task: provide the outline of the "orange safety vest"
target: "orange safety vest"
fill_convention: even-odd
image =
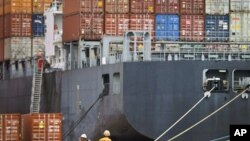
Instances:
[[[108,137],[104,137],[99,140],[100,141],[113,141]]]

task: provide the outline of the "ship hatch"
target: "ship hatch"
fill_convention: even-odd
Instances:
[[[250,83],[250,70],[234,70],[232,74],[232,83],[233,91],[236,93],[238,93],[242,91],[247,87],[249,87]]]
[[[207,69],[203,71],[203,89],[204,91],[208,91],[212,89],[214,87],[216,88],[211,92],[225,92],[229,90],[228,77],[228,72],[227,70]]]

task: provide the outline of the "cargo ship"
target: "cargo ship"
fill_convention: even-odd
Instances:
[[[52,10],[45,14],[48,29],[45,34],[45,48],[46,58],[53,68],[45,69],[42,83],[40,109],[40,113],[62,113],[63,119],[63,141],[76,141],[82,133],[86,133],[90,140],[97,140],[102,136],[102,132],[107,129],[111,131],[111,138],[115,141],[149,141],[154,140],[170,127],[205,96],[203,100],[175,126],[158,140],[168,140],[201,120],[222,106],[227,105],[226,107],[197,126],[175,139],[178,141],[189,140],[193,141],[221,139],[229,139],[229,128],[231,124],[250,124],[248,89],[250,82],[250,58],[248,29],[245,23],[250,9],[243,7],[244,3],[232,0],[215,1],[193,0],[156,1],[150,0],[146,2],[141,0],[115,1],[102,0],[94,1],[83,0],[75,2],[64,0],[63,13]],[[33,67],[36,63],[30,54],[31,59],[21,57],[16,62],[12,56],[7,62],[4,54],[1,65],[2,80],[0,80],[0,113],[16,113],[25,114],[30,112]],[[54,30],[52,38],[58,37],[56,41],[50,41],[51,30]],[[55,19],[52,24],[48,22],[56,15]]]

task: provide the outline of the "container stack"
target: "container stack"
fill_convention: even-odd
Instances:
[[[223,0],[219,1],[215,0],[207,0],[205,1],[206,7],[205,30],[206,36],[205,34],[206,41],[211,42],[224,42],[229,40],[229,0]],[[216,44],[207,44],[206,47],[207,49],[211,50],[216,50],[220,51],[224,50],[228,48],[228,45]]]
[[[149,31],[151,32],[151,36],[154,36],[154,23],[155,19],[154,12],[154,6],[155,0],[146,0],[148,1],[142,0],[131,0],[130,3],[130,12],[131,12],[130,16],[130,20],[129,29],[131,30],[135,30],[139,31],[143,30],[145,31]]]
[[[168,1],[164,0],[157,0],[155,4],[155,40],[158,41],[164,41],[168,40],[175,41],[179,40],[179,34],[180,30],[179,28],[180,24],[179,13],[179,0]]]
[[[180,11],[181,15],[180,20],[180,26],[181,34],[180,39],[183,41],[203,41],[204,39],[204,12],[205,7],[204,0],[180,0]]]
[[[250,40],[250,29],[249,25],[250,17],[250,0],[231,0],[230,3],[230,41],[235,42],[249,42]],[[236,51],[245,51],[248,47],[248,45],[231,45],[231,48]]]
[[[50,141],[61,141],[62,139],[62,115],[59,113],[52,113],[44,114],[46,113],[42,113],[38,114],[30,114],[22,115],[21,121],[22,125],[21,132],[22,140],[25,141],[33,141],[37,140],[37,141],[41,140]]]
[[[105,2],[105,35],[112,36],[123,36],[124,32],[129,29],[129,0],[111,0]]]
[[[0,114],[0,141],[20,141],[20,131],[21,127],[20,118],[21,118],[20,114]]]

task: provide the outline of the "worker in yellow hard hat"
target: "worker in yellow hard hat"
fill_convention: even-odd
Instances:
[[[103,134],[105,136],[98,141],[113,141],[109,138],[110,136],[110,131],[109,130],[105,130]]]

